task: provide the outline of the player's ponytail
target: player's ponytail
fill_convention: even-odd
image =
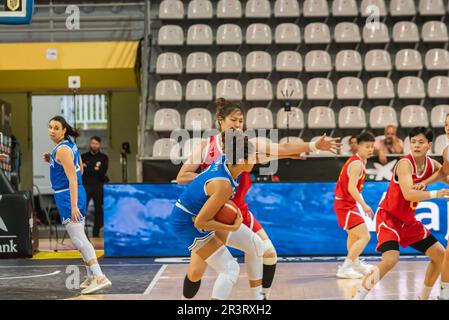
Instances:
[[[226,117],[233,113],[237,111],[243,113],[243,109],[241,105],[238,103],[229,101],[224,98],[220,97],[216,100],[216,118],[218,125],[219,130],[220,128],[220,121],[224,120]]]
[[[62,127],[66,129],[66,134],[65,132],[64,138],[68,140],[72,140],[72,138],[75,138],[79,136],[80,135],[78,130],[74,130],[70,124],[68,124],[64,117],[60,116],[56,116],[49,120],[51,121],[55,121],[59,122],[62,126]]]

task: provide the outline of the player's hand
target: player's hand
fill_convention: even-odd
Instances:
[[[290,158],[291,159],[303,160],[307,160],[307,157],[300,155],[293,155],[289,156]]]
[[[320,139],[316,141],[316,145],[317,149],[324,151],[329,151],[335,154],[340,150],[341,146],[343,145],[339,142],[341,138],[330,138],[325,135],[327,134],[324,134],[324,135],[320,137]]]
[[[72,218],[72,222],[82,222],[84,218],[78,207],[75,207],[77,208],[72,209],[72,214],[71,212]]]
[[[437,198],[449,198],[449,189],[442,189],[437,191]]]
[[[0,154],[0,161],[4,161],[8,159],[8,155],[4,154]]]
[[[366,205],[362,207],[365,213],[371,218],[374,216],[373,210],[367,205]]]
[[[237,216],[235,220],[233,225],[231,226],[230,231],[233,232],[237,231],[242,223],[243,222],[243,218],[240,209],[238,209]]]
[[[414,184],[412,188],[415,190],[421,191],[425,191],[427,187],[427,185],[423,182],[419,183]]]
[[[51,154],[47,152],[48,153],[44,153],[43,156],[43,160],[48,163],[50,163]]]

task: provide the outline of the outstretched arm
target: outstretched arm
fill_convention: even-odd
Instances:
[[[196,172],[200,166],[203,158],[202,156],[206,146],[206,142],[202,142],[200,148],[195,148],[181,168],[177,176],[176,180],[178,184],[187,184],[193,181],[198,174]]]

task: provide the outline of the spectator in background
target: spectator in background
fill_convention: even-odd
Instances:
[[[0,161],[3,161],[8,159],[8,155],[0,153]]]
[[[404,145],[402,140],[396,136],[397,130],[396,126],[392,125],[388,125],[385,129],[384,134],[386,138],[380,139],[376,139],[374,146],[375,150],[375,154],[377,154],[379,158],[380,163],[385,164],[387,163],[387,154],[402,154],[404,149]]]
[[[356,137],[356,135],[352,135],[349,140],[350,152],[351,155],[355,155],[358,151],[357,135]]]
[[[83,178],[83,182],[87,195],[87,203],[89,203],[91,199],[93,199],[95,211],[95,215],[93,231],[93,237],[99,237],[100,231],[104,223],[103,200],[103,185],[109,181],[106,175],[108,168],[108,156],[104,154],[100,151],[101,147],[101,138],[96,136],[90,137],[89,146],[89,152],[82,154],[82,158],[84,169]]]

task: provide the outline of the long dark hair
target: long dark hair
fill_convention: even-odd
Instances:
[[[220,128],[219,121],[224,119],[231,114],[237,111],[241,112],[243,115],[243,108],[240,103],[234,102],[229,101],[221,97],[216,100],[216,119]]]
[[[61,123],[62,127],[66,129],[66,132],[64,136],[65,139],[73,141],[72,138],[75,138],[79,136],[79,134],[78,130],[74,130],[70,124],[68,124],[64,117],[60,116],[55,116],[49,120],[49,122],[54,121]]]
[[[243,131],[239,130],[228,129],[222,132],[221,135],[223,143],[223,149],[228,159],[233,165],[240,164],[245,160],[249,160],[250,156],[255,154],[255,148]]]

